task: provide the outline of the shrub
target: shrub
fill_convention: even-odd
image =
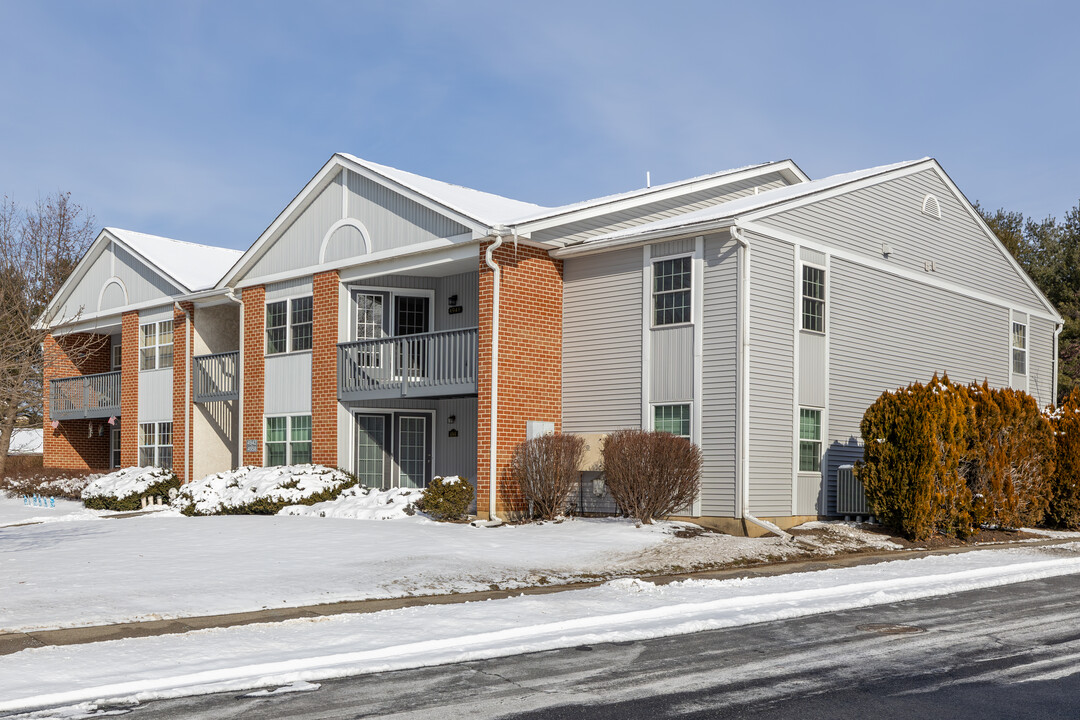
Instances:
[[[668,433],[638,430],[619,430],[607,436],[602,445],[603,474],[610,494],[622,512],[646,524],[681,511],[694,501],[699,491],[702,456],[699,448],[687,440]]]
[[[5,492],[8,497],[37,494],[76,500],[82,500],[82,492],[89,483],[101,476],[102,472],[94,472],[87,470],[65,470],[53,468],[41,468],[39,463],[38,469],[12,470],[10,461],[6,473],[0,480],[0,491]],[[13,460],[16,456],[8,459]]]
[[[119,511],[128,511],[139,510],[142,506],[142,499],[150,497],[167,497],[170,489],[180,488],[180,481],[171,470],[154,467],[129,467],[99,477],[88,484],[81,494],[85,506],[89,508]]]
[[[1049,505],[1046,519],[1048,523],[1061,528],[1080,528],[1080,388],[1074,388],[1050,418],[1054,432],[1056,468],[1050,483]]]
[[[1055,451],[1053,431],[1049,421],[1038,408],[1037,401],[1026,393],[1009,388],[993,389],[985,382],[981,385],[973,385],[965,389],[972,410],[970,440],[965,459],[965,472],[968,486],[972,493],[972,514],[975,525],[1015,528],[1036,525],[1044,519],[1049,503],[1050,485],[1055,463]]]
[[[509,471],[510,478],[518,484],[529,505],[531,515],[546,520],[553,519],[564,511],[569,495],[574,489],[579,478],[579,469],[585,446],[584,439],[579,436],[564,434],[548,434],[518,444],[511,459]]]
[[[247,466],[211,475],[183,486],[173,505],[186,515],[274,515],[288,505],[309,505],[334,499],[346,488],[356,484],[358,479],[344,471],[319,465],[296,465],[267,467]]]
[[[916,383],[908,388],[882,394],[865,413],[860,426],[865,445],[864,460],[856,464],[856,474],[863,485],[871,511],[886,525],[914,540],[923,540],[935,532],[964,538],[972,532],[971,494],[961,473],[961,462],[966,449],[970,407],[964,392],[951,384],[947,377],[940,379],[935,375],[928,385]]]
[[[444,521],[455,521],[465,519],[467,515],[474,496],[474,490],[471,484],[464,478],[453,476],[442,477],[436,476],[423,491],[421,497],[416,503],[416,508],[437,520]]]

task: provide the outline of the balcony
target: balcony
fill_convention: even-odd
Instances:
[[[54,420],[84,419],[105,418],[120,415],[121,389],[120,371],[50,380],[50,417]]]
[[[201,403],[235,400],[239,398],[239,351],[194,356],[194,374],[192,379],[194,386],[194,402]]]
[[[371,400],[412,397],[448,397],[477,394],[478,328],[469,328],[338,344],[338,397],[340,401]]]

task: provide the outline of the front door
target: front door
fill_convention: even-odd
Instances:
[[[391,487],[425,488],[431,475],[432,461],[432,420],[429,414],[403,412],[397,413],[373,413],[355,413],[356,437],[354,460],[355,473],[362,486],[379,489],[387,489]]]
[[[397,429],[397,443],[398,487],[421,488],[426,486],[430,473],[431,458],[430,419],[428,415],[398,413],[396,417]]]
[[[395,305],[394,322],[394,336],[416,335],[429,332],[430,318],[430,298],[423,296],[411,296],[399,295],[394,298]],[[401,349],[397,356],[398,374],[403,376],[407,373],[409,378],[420,378],[426,376],[427,362],[427,348],[422,338],[401,340]]]
[[[378,414],[356,414],[356,436],[355,473],[361,485],[371,488],[382,489],[389,487],[389,465],[387,455],[389,423],[391,416]]]

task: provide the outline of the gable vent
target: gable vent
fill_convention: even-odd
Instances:
[[[927,194],[923,201],[922,208],[922,212],[927,215],[940,219],[941,215],[940,206],[938,201],[934,195]]]

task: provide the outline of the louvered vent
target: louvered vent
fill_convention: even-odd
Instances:
[[[922,212],[927,215],[940,219],[941,215],[940,206],[938,201],[935,196],[929,194],[925,196],[922,207]]]

